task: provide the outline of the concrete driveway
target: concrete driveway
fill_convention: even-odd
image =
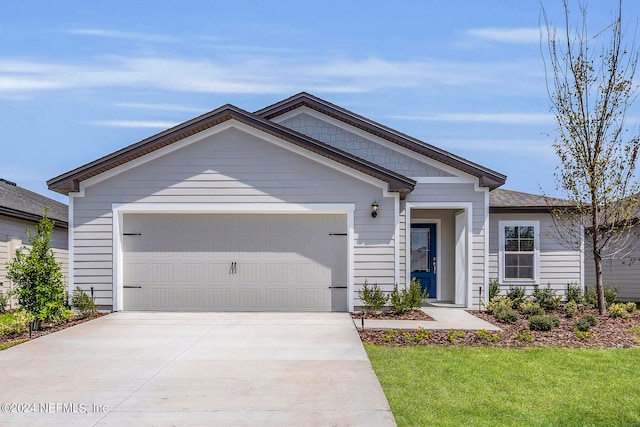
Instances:
[[[0,425],[110,425],[287,426],[291,425],[344,426],[390,426],[395,424],[387,402],[350,318],[346,313],[315,314],[301,313],[164,313],[118,312],[26,343],[1,352]]]

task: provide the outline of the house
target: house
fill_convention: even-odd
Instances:
[[[13,260],[16,251],[29,243],[26,229],[33,231],[35,226],[41,219],[45,209],[48,208],[48,217],[54,221],[55,226],[51,236],[51,247],[55,254],[56,260],[60,263],[64,282],[67,283],[68,273],[68,238],[67,234],[68,222],[68,210],[66,205],[54,200],[20,187],[16,183],[0,178],[0,292],[6,293],[12,289],[12,283],[6,278],[6,264]]]
[[[505,284],[530,285],[537,281],[581,281],[579,256],[547,242],[548,213],[509,205],[490,215],[490,194],[506,182],[504,175],[401,133],[304,92],[252,113],[229,104],[47,181],[50,189],[69,196],[70,284],[93,290],[101,308],[114,310],[351,311],[362,304],[357,295],[365,281],[378,284],[388,291],[417,277],[433,299],[475,308],[487,298],[489,278],[500,274]],[[510,198],[507,191],[498,193],[502,201]]]
[[[625,199],[630,201],[636,207],[632,216],[635,227],[624,232],[624,236],[621,240],[626,242],[627,238],[630,242],[629,250],[614,256],[606,256],[602,261],[602,269],[603,283],[605,286],[616,287],[618,294],[618,299],[622,301],[640,301],[640,244],[638,244],[640,230],[638,227],[640,216],[640,211],[637,207],[639,194]],[[586,277],[585,286],[593,289],[596,285],[595,268],[593,257],[589,255],[592,247],[587,240],[587,247],[585,263],[585,271]]]

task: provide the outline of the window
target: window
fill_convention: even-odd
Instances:
[[[500,271],[501,281],[506,282],[521,282],[530,283],[538,281],[539,232],[539,221],[499,221],[500,245]]]

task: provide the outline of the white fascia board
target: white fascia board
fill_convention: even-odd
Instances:
[[[232,128],[236,129],[312,160],[318,163],[380,188],[384,191],[386,196],[388,192],[388,183],[342,164],[283,140],[273,135],[264,132],[233,119],[217,125],[157,150],[83,181],[80,184],[80,192],[74,193],[74,197],[83,196],[86,188],[153,160],[157,159],[201,140]]]
[[[286,120],[294,117],[303,113],[347,131],[361,137],[369,140],[407,156],[415,158],[421,162],[433,167],[440,169],[457,177],[470,177],[478,181],[478,178],[453,167],[437,161],[433,159],[379,137],[363,130],[321,113],[306,106],[302,106],[270,120],[279,124]]]

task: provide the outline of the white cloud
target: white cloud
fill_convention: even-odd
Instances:
[[[118,107],[134,109],[151,110],[161,111],[178,112],[199,113],[203,113],[209,110],[205,108],[201,108],[188,106],[177,104],[163,104],[145,103],[141,103],[122,102],[114,104]]]
[[[88,124],[98,126],[110,127],[127,128],[142,128],[163,129],[167,129],[175,126],[179,123],[175,122],[165,121],[153,121],[131,120],[107,120],[103,121],[94,121],[88,122]]]
[[[514,154],[525,155],[555,156],[555,154],[551,145],[551,141],[538,140],[534,139],[446,139],[438,140],[438,146],[447,150],[491,152],[502,152]]]
[[[479,28],[467,30],[467,34],[473,38],[484,40],[511,43],[539,43],[541,38],[541,28],[533,27],[531,28]]]
[[[163,35],[132,32],[92,28],[78,28],[76,29],[65,30],[64,32],[75,35],[100,37],[104,38],[121,39],[145,42],[176,43],[175,42],[181,41],[175,37]]]
[[[402,120],[423,121],[465,122],[486,123],[521,124],[548,124],[553,122],[553,115],[549,114],[535,113],[435,113],[424,115],[399,115],[389,116],[389,118]]]

